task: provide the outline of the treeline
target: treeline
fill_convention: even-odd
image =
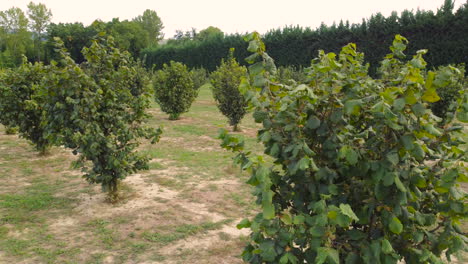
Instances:
[[[328,52],[339,52],[340,48],[350,42],[356,43],[362,52],[366,54],[366,61],[371,64],[370,72],[374,73],[379,61],[384,57],[396,34],[401,34],[410,39],[411,44],[408,48],[409,53],[413,53],[418,50],[424,48],[430,50],[426,57],[429,68],[449,64],[468,63],[468,35],[465,31],[468,27],[468,2],[454,11],[454,1],[446,0],[442,6],[437,12],[420,10],[414,11],[405,10],[400,14],[393,12],[390,16],[386,17],[379,13],[372,15],[369,19],[365,19],[359,24],[352,24],[342,21],[331,26],[323,24],[315,30],[298,26],[292,26],[270,31],[263,36],[265,44],[278,66],[308,66],[313,58],[317,56],[318,50],[322,49]],[[237,35],[218,36],[202,41],[186,41],[179,43],[170,43],[156,47],[144,49],[141,54],[146,58],[148,67],[160,67],[171,60],[180,61],[191,67],[203,67],[210,71],[214,70],[222,58],[228,54],[229,48],[233,47],[236,51],[234,55],[238,61],[245,63],[244,58],[248,55],[245,51],[247,46],[242,39],[243,35]]]
[[[98,34],[102,32],[113,37],[118,48],[129,51],[133,57],[138,57],[143,48],[155,46],[163,37],[162,31],[163,25],[161,20],[154,10],[145,10],[143,14],[132,19],[120,21],[117,17],[107,23],[97,19],[90,26],[85,26],[81,23],[51,23],[52,11],[42,3],[36,4],[30,1],[26,12],[19,8],[15,7],[0,12],[0,68],[7,68],[18,67],[22,62],[22,57],[26,56],[31,63],[39,61],[47,63],[59,56],[55,51],[54,38],[58,37],[63,40],[65,47],[70,53],[71,57],[78,63],[84,62],[84,58],[81,52],[84,47],[91,45],[91,40]]]

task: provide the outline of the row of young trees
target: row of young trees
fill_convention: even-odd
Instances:
[[[90,47],[85,47],[82,52],[84,61],[78,64],[72,59],[59,38],[55,38],[55,47],[59,55],[58,60],[46,66],[41,62],[31,63],[24,57],[21,65],[17,68],[5,69],[0,72],[0,123],[9,128],[15,128],[21,137],[29,140],[41,154],[47,154],[52,145],[62,145],[72,150],[75,155],[80,155],[75,165],[83,169],[86,180],[91,183],[100,183],[113,200],[118,194],[118,185],[121,180],[137,170],[147,168],[147,158],[134,151],[142,137],[152,139],[153,143],[158,140],[161,130],[143,127],[144,120],[148,117],[145,111],[154,95],[163,111],[169,114],[172,120],[178,119],[181,114],[188,111],[192,103],[197,98],[199,86],[207,82],[206,72],[202,70],[189,71],[185,65],[174,61],[153,75],[153,87],[149,84],[150,76],[140,62],[135,61],[129,52],[122,52],[117,48],[113,37],[105,38],[105,32],[94,38]],[[226,106],[220,110],[233,109],[233,113],[224,111],[235,127],[245,113],[245,101],[237,89],[241,77],[246,75],[246,69],[238,65],[231,56],[213,79],[216,88],[215,97],[220,104]],[[234,102],[239,99],[243,101],[242,106]]]
[[[170,64],[164,64],[162,69],[155,72],[153,82],[155,93],[156,101],[160,106],[162,111],[169,114],[169,120],[178,120],[181,114],[188,111],[191,105],[198,95],[198,90],[202,84],[207,82],[206,72],[194,70],[190,71],[185,65],[179,62],[170,61]],[[247,77],[247,70],[236,61],[233,56],[234,49],[232,49],[226,61],[222,59],[220,67],[210,74],[209,79],[213,96],[221,113],[227,117],[229,121],[229,125],[233,126],[233,131],[240,131],[238,124],[247,112],[247,102],[238,89],[242,78]]]
[[[314,263],[318,264],[361,263],[443,263],[443,254],[449,262],[455,253],[465,249],[468,239],[460,223],[468,214],[467,196],[460,186],[459,182],[468,182],[468,156],[463,145],[467,143],[463,123],[468,123],[468,90],[463,68],[448,66],[435,70],[427,70],[427,63],[423,58],[428,50],[420,50],[408,60],[404,52],[409,42],[404,37],[396,35],[390,51],[380,63],[379,78],[370,78],[363,53],[358,52],[355,44],[348,44],[337,54],[320,51],[319,55],[303,73],[306,82],[282,82],[278,76],[277,69],[258,33],[253,33],[245,38],[249,42],[249,77],[242,80],[240,87],[252,110],[255,121],[262,125],[256,138],[264,145],[266,157],[245,151],[243,140],[224,131],[220,134],[223,147],[236,153],[235,161],[251,175],[247,183],[253,186],[261,212],[252,219],[244,219],[237,228],[251,228],[250,240],[241,257],[248,263]],[[456,86],[454,96],[448,103],[443,119],[434,115],[430,107],[440,99],[439,92]]]
[[[70,149],[79,157],[75,165],[82,168],[86,180],[91,183],[100,183],[104,191],[108,191],[110,199],[116,198],[119,182],[127,176],[140,169],[147,168],[148,158],[135,151],[140,143],[139,138],[151,139],[152,143],[158,140],[162,130],[145,127],[144,122],[148,116],[144,111],[149,107],[153,94],[147,73],[140,63],[134,60],[130,53],[121,51],[116,47],[112,37],[106,38],[101,35],[95,39],[89,47],[83,49],[84,62],[78,65],[70,56],[60,39],[56,39],[56,49],[60,55],[59,59],[47,66],[37,62],[33,64],[24,60],[20,67],[2,71],[0,81],[0,123],[10,127],[18,127],[19,134],[32,142],[36,149],[44,153],[53,145],[62,145]]]
[[[186,65],[179,62],[172,61],[168,64],[163,64],[163,69],[156,71],[153,80],[153,84],[156,94],[156,101],[161,107],[162,111],[169,114],[169,120],[178,120],[181,114],[187,112],[198,95],[198,91],[199,87],[209,81],[212,94],[219,110],[228,120],[229,125],[233,126],[233,131],[240,131],[239,126],[240,122],[247,112],[247,99],[239,92],[239,87],[241,80],[247,77],[247,71],[245,67],[240,65],[233,56],[234,52],[232,47],[227,58],[221,60],[220,65],[216,70],[209,74],[203,69],[193,69],[189,71]],[[453,108],[453,103],[456,99],[460,90],[464,89],[465,81],[463,77],[465,73],[464,65],[457,65],[460,74],[447,85],[438,90],[438,100],[429,104],[431,111],[442,120],[450,119]],[[290,67],[278,67],[275,73],[275,77],[277,81],[288,85],[307,84],[308,80],[305,68]],[[450,69],[454,66],[442,66],[437,69],[437,73],[445,73],[449,75]]]
[[[407,49],[413,53],[420,49],[427,48],[430,52],[425,56],[429,69],[441,65],[463,63],[468,64],[468,57],[461,54],[468,54],[468,34],[462,34],[468,27],[468,4],[462,5],[458,10],[454,10],[454,0],[445,0],[445,2],[437,12],[419,10],[415,11],[404,11],[400,14],[393,12],[390,16],[386,17],[379,13],[374,15],[358,24],[351,24],[343,21],[329,26],[323,24],[317,29],[304,28],[299,26],[292,26],[270,31],[263,36],[264,41],[278,66],[284,66],[307,67],[320,49],[330,52],[339,52],[340,48],[350,42],[356,43],[361,51],[366,54],[365,60],[371,64],[370,71],[374,76],[380,60],[386,53],[386,47],[391,45],[394,34],[402,34],[413,40]],[[214,71],[230,48],[236,48],[234,56],[241,64],[245,64],[244,58],[249,55],[246,50],[247,46],[240,34],[214,37],[203,41],[187,41],[174,45],[164,45],[146,49],[141,53],[146,57],[147,67],[158,66],[171,60],[182,62],[189,67],[203,67],[209,71]]]
[[[78,63],[84,62],[84,57],[81,51],[84,47],[91,45],[93,37],[100,32],[104,32],[114,37],[115,44],[122,50],[128,50],[135,58],[139,57],[141,49],[156,45],[164,37],[162,32],[163,26],[162,21],[155,11],[147,9],[142,14],[130,20],[119,21],[118,17],[109,22],[97,20],[89,26],[85,26],[81,23],[61,23],[57,24],[51,23],[52,13],[44,4],[30,2],[26,13],[19,8],[15,7],[0,12],[0,67],[18,67],[22,62],[22,56],[27,56],[31,62],[38,61],[48,62],[59,59],[60,55],[55,52],[55,37],[60,37],[64,42],[65,47],[69,50],[71,57]]]

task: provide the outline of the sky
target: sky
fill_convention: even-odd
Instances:
[[[418,9],[435,11],[443,4],[444,0],[233,0],[229,1],[221,0],[71,0],[36,0],[35,3],[43,3],[52,11],[54,23],[64,23],[81,22],[86,26],[90,24],[96,19],[107,21],[117,17],[121,20],[130,19],[142,14],[147,8],[156,11],[163,23],[165,38],[170,38],[174,36],[176,30],[189,30],[193,27],[199,31],[210,26],[219,27],[224,33],[243,33],[255,31],[265,33],[269,30],[283,27],[289,25],[299,25],[305,27],[318,28],[322,22],[328,25],[336,22],[349,20],[350,23],[360,23],[363,18],[368,18],[373,14],[380,12],[386,17],[393,11],[401,12],[406,9],[415,11]],[[32,0],[0,0],[0,10],[5,10],[15,6],[27,12],[27,4]],[[455,10],[467,1],[468,0],[455,0]]]

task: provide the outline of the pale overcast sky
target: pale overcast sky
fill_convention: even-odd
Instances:
[[[423,9],[435,11],[443,4],[444,0],[233,0],[229,1],[217,0],[80,0],[41,0],[32,2],[43,3],[52,10],[54,23],[65,22],[82,22],[86,27],[96,19],[107,21],[117,17],[122,20],[131,19],[143,13],[145,9],[155,10],[165,26],[163,31],[166,38],[173,37],[176,29],[189,30],[193,27],[200,31],[209,26],[215,26],[227,33],[242,33],[256,31],[263,33],[269,30],[289,25],[309,26],[315,29],[322,22],[329,25],[342,19],[351,23],[359,23],[363,18],[367,18],[380,11],[386,17],[393,11],[401,12],[406,9],[411,10]],[[13,6],[19,7],[26,12],[28,3],[32,0],[0,0],[0,10],[5,10]],[[455,0],[456,9],[468,0]]]

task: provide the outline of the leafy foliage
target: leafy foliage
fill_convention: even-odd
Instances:
[[[239,86],[241,79],[246,77],[247,71],[245,67],[239,65],[233,56],[234,49],[231,49],[230,54],[227,61],[222,60],[221,64],[210,76],[210,80],[212,87],[213,96],[221,113],[229,119],[229,124],[234,127],[234,131],[238,131],[238,125],[245,114],[246,114],[247,102],[239,90]]]
[[[81,23],[76,22],[74,23],[61,23],[55,24],[53,23],[48,26],[47,35],[47,39],[45,47],[45,52],[49,54],[49,60],[61,60],[60,54],[56,52],[56,43],[55,38],[60,38],[64,42],[64,46],[70,54],[70,57],[77,63],[81,63],[85,60],[83,55],[81,52],[84,47],[91,45],[91,39],[95,36],[97,32],[90,27],[86,27]]]
[[[437,72],[445,76],[444,82],[447,82],[447,85],[437,90],[437,93],[440,98],[440,100],[431,104],[430,107],[433,113],[437,116],[442,118],[445,123],[450,122],[453,118],[453,110],[456,105],[458,99],[460,95],[460,91],[463,91],[464,87],[462,86],[466,85],[464,65],[456,66],[460,71],[453,74],[453,66],[442,66],[438,68]]]
[[[251,239],[242,256],[245,261],[253,263],[396,263],[401,260],[411,263],[442,263],[440,256],[444,251],[447,258],[466,247],[467,236],[460,230],[460,220],[467,216],[466,195],[457,183],[467,181],[466,151],[459,147],[464,143],[463,125],[454,120],[439,127],[440,118],[432,114],[428,104],[438,100],[437,90],[449,84],[448,80],[461,72],[456,67],[449,67],[447,71],[426,71],[423,56],[427,51],[421,50],[408,61],[404,59],[407,40],[398,34],[395,38],[391,50],[381,63],[382,78],[374,79],[368,76],[363,54],[356,51],[356,44],[345,45],[339,54],[321,52],[307,70],[307,83],[290,86],[275,81],[276,68],[271,57],[265,51],[265,46],[256,32],[247,37],[252,55],[246,59],[253,64],[249,69],[252,85],[245,80],[241,86],[254,109],[254,119],[264,127],[258,132],[258,140],[265,145],[265,153],[273,159],[274,164],[269,165],[263,156],[254,157],[243,150],[244,144],[242,140],[223,131],[220,136],[223,141],[222,146],[238,153],[235,160],[252,175],[247,183],[253,186],[262,211],[252,220],[245,219],[237,227],[252,229]],[[460,122],[468,122],[468,92],[465,84],[453,110]]]
[[[44,124],[45,126],[44,113],[42,106],[45,99],[38,94],[38,88],[42,80],[48,74],[47,67],[40,63],[31,64],[27,62],[25,58],[22,65],[15,69],[7,69],[0,78],[0,123],[9,128],[16,128],[21,136],[29,140],[34,144],[36,149],[42,153],[45,153],[50,145],[50,141],[45,138]]]
[[[152,92],[146,72],[138,63],[133,60],[128,52],[122,52],[114,46],[113,38],[104,39],[101,37],[93,41],[90,47],[83,50],[85,61],[80,67],[73,61],[63,47],[63,43],[58,39],[57,48],[60,52],[62,59],[57,63],[52,64],[49,76],[45,79],[43,93],[48,97],[44,107],[47,112],[47,127],[50,137],[69,148],[73,149],[73,154],[79,154],[79,158],[75,165],[82,167],[85,173],[84,178],[91,183],[100,183],[104,191],[108,191],[112,198],[117,194],[119,181],[138,170],[147,168],[148,158],[135,151],[139,144],[139,138],[144,137],[156,142],[159,138],[161,131],[144,127],[143,122],[146,117],[145,110],[151,102]]]
[[[306,80],[302,67],[297,68],[293,66],[288,66],[284,67],[278,67],[277,74],[277,78],[279,82],[291,85],[295,83],[304,83]]]
[[[153,81],[156,101],[160,106],[162,111],[169,114],[169,119],[174,120],[179,119],[180,114],[187,112],[198,94],[198,89],[194,85],[194,83],[186,66],[178,62],[171,61],[169,65],[165,64],[162,70],[158,70],[155,74]]]
[[[208,75],[207,71],[203,68],[194,68],[190,70],[191,77],[194,83],[194,87],[197,89],[198,89],[203,85],[208,82]]]

